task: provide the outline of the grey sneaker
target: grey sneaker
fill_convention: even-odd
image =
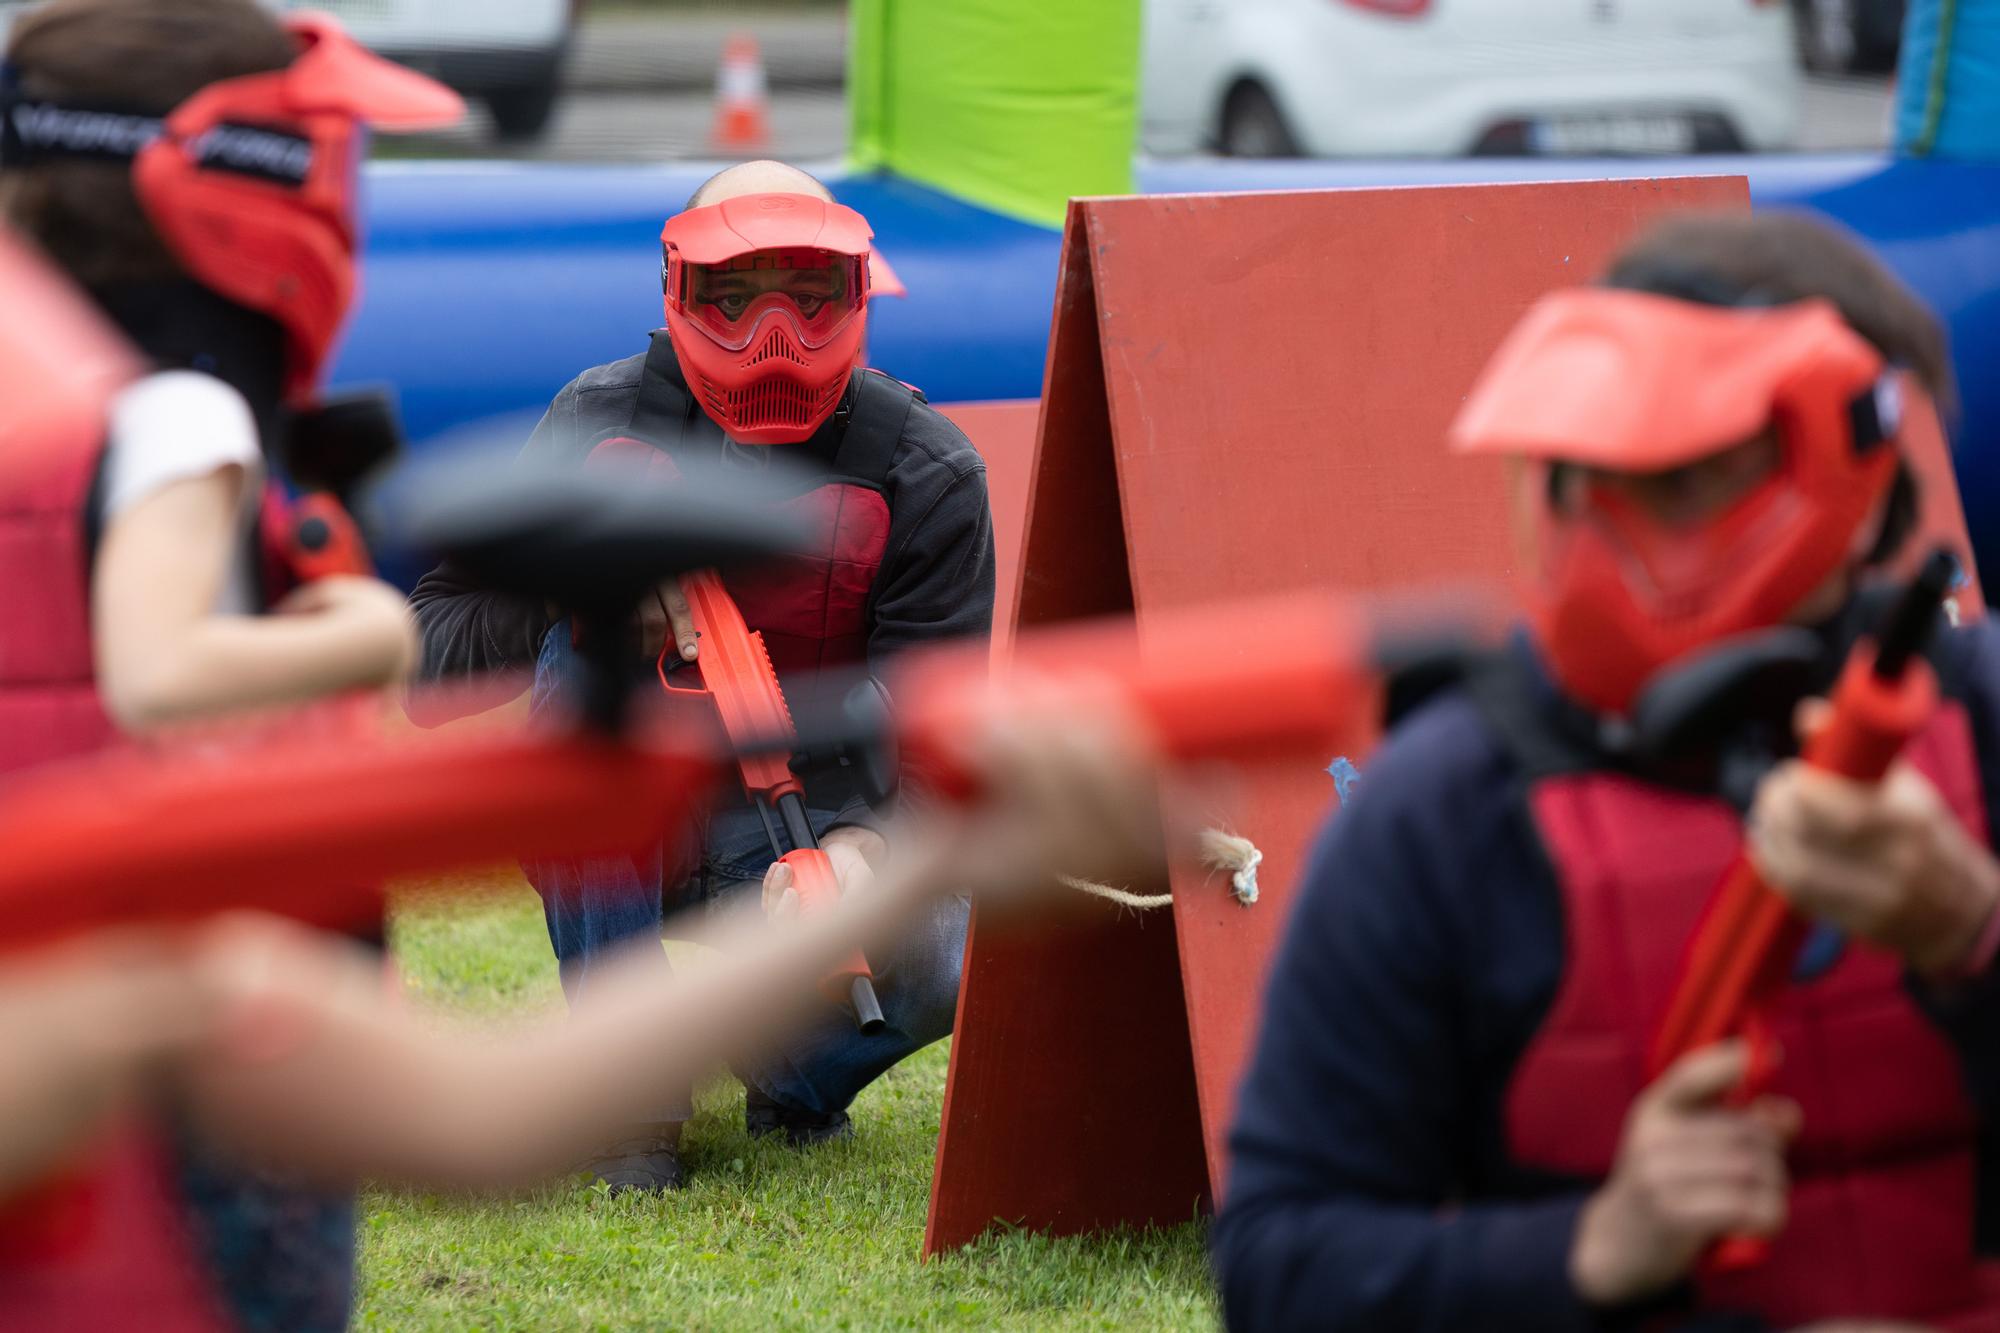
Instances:
[[[685,1184],[685,1171],[679,1152],[683,1122],[636,1126],[632,1134],[611,1144],[584,1166],[583,1170],[608,1186],[612,1195],[632,1192],[661,1193],[682,1188]]]
[[[853,1136],[851,1120],[845,1111],[815,1112],[789,1106],[770,1097],[753,1085],[746,1085],[745,1112],[746,1130],[752,1138],[763,1138],[782,1130],[793,1147],[807,1147]]]

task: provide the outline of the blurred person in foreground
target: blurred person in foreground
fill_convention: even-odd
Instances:
[[[1046,863],[1151,860],[1145,748],[1117,719],[1055,716],[1030,684],[964,740],[982,802],[903,830],[874,890],[814,918],[739,933],[721,962],[675,979],[647,960],[608,962],[587,1015],[500,1041],[446,1037],[384,993],[379,956],[365,944],[251,914],[177,927],[120,929],[8,956],[0,967],[0,1329],[343,1329],[352,1286],[351,1192],[362,1176],[476,1188],[548,1175],[712,1062],[756,1052],[815,1006],[817,976],[859,946],[884,947],[933,917],[939,900],[1041,882]],[[38,434],[31,385],[12,385],[0,482],[0,583],[14,617],[0,664],[0,769],[13,773],[217,713],[308,701],[334,690],[398,685],[414,656],[413,630],[400,596],[367,578],[325,580],[281,601],[259,580],[263,449],[288,412],[306,410],[352,283],[355,139],[371,111],[403,121],[457,102],[438,86],[369,57],[324,21],[288,31],[247,0],[62,0],[16,28],[6,71],[0,206],[80,288],[38,281],[21,289],[95,303],[155,366],[97,410],[56,415],[73,435]],[[70,314],[0,290],[6,346],[21,346]]]
[[[355,288],[360,163],[371,123],[406,128],[455,120],[463,108],[448,88],[368,54],[323,16],[284,23],[250,0],[57,0],[24,13],[11,28],[0,73],[0,221],[36,246],[137,350],[148,370],[65,438],[8,441],[37,461],[0,491],[0,589],[8,605],[7,649],[0,653],[0,772],[12,772],[218,715],[400,685],[417,657],[414,624],[397,590],[369,576],[328,577],[301,586],[283,564],[269,464],[293,420],[316,409],[323,372]],[[201,1255],[234,1317],[249,1326],[343,1328],[352,1289],[353,1197],[247,1171],[164,1115],[130,1118],[94,1144],[85,1194],[175,1198],[186,1248]],[[25,1243],[0,1260],[0,1292],[36,1286],[61,1264]],[[78,1058],[144,1038],[150,1026],[70,1031]],[[49,1033],[105,1015],[86,997],[75,1013],[49,1017]],[[18,1304],[0,1298],[0,1326],[34,1322]],[[110,1246],[107,1272],[145,1261]],[[0,319],[33,320],[33,312],[0,300]],[[142,993],[152,970],[136,964],[126,979]]]
[[[674,476],[702,467],[787,476],[788,508],[823,525],[826,546],[812,556],[725,580],[751,631],[760,631],[788,691],[822,670],[862,662],[878,676],[896,653],[915,646],[988,635],[994,599],[994,557],[984,464],[964,435],[910,387],[862,365],[870,288],[870,227],[810,175],[775,161],[731,166],[705,183],[661,232],[665,322],[643,354],[584,371],[555,397],[522,456],[579,465],[614,457]],[[751,1134],[783,1133],[797,1146],[851,1133],[847,1108],[861,1090],[912,1052],[950,1033],[955,1014],[967,913],[964,902],[945,899],[927,925],[873,964],[887,1027],[865,1036],[831,999],[816,1024],[768,1061],[740,1067]],[[523,867],[544,900],[550,934],[571,1003],[587,1004],[604,952],[637,937],[657,942],[669,910],[684,922],[693,909],[781,901],[790,869],[776,864],[765,825],[747,804],[713,809],[684,864],[667,863],[657,848],[635,857],[539,862]],[[563,610],[484,588],[446,564],[422,579],[411,598],[424,636],[424,675],[437,678],[535,667],[534,707],[563,706],[580,672],[574,630]],[[878,816],[838,764],[801,768],[810,821],[844,893],[866,892],[888,847]],[[664,1190],[684,1183],[680,1143],[692,1096],[686,1089],[622,1132],[590,1165],[613,1189]],[[680,582],[665,581],[642,617],[638,678],[669,670],[693,678],[701,650]]]
[[[871,890],[815,915],[739,922],[714,959],[676,975],[661,971],[642,940],[605,962],[593,1001],[569,1018],[508,1034],[449,1034],[384,993],[378,960],[357,945],[283,921],[244,913],[175,929],[113,931],[7,960],[0,975],[0,1326],[10,1330],[142,1329],[170,1333],[295,1326],[241,1311],[189,1242],[185,1199],[144,1170],[96,1171],[78,1180],[62,1171],[135,1114],[170,1119],[227,1159],[335,1189],[368,1178],[467,1190],[521,1184],[559,1172],[635,1111],[719,1062],[761,1049],[809,1016],[820,1000],[816,979],[854,949],[883,947],[928,919],[942,896],[1012,894],[1048,882],[1051,866],[1122,875],[1156,869],[1160,833],[1147,744],[1131,719],[1051,703],[1030,682],[961,738],[962,760],[983,793],[975,806],[893,826],[897,845]]]
[[[1865,627],[1870,573],[1899,553],[1913,525],[1913,484],[1898,447],[1898,395],[1946,394],[1944,338],[1929,313],[1855,244],[1804,218],[1761,215],[1673,220],[1628,248],[1602,286],[1547,296],[1510,337],[1453,430],[1460,451],[1512,456],[1518,503],[1531,526],[1528,629],[1511,650],[1403,717],[1317,848],[1270,984],[1266,1013],[1231,1138],[1231,1179],[1213,1245],[1229,1324],[1242,1329],[1568,1330],[2000,1329],[2000,1270],[1976,1252],[2000,1067],[2000,986],[1993,969],[2000,876],[1989,838],[2000,810],[2000,644],[1990,623],[1939,634],[1933,652],[1948,702],[1878,788],[1781,761],[1756,781],[1748,847],[1765,880],[1818,928],[1775,1020],[1784,1055],[1772,1094],[1739,1106],[1728,1099],[1749,1061],[1739,1040],[1693,1051],[1646,1085],[1646,1056],[1696,921],[1743,840],[1716,773],[1639,757],[1617,740],[1644,684],[1733,636],[1788,623],[1816,632],[1828,680]],[[1713,1242],[1736,1235],[1770,1238],[1764,1263],[1725,1273],[1701,1263]],[[1819,726],[1824,707],[1807,704],[1772,730]]]

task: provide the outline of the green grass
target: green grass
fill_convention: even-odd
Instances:
[[[409,1330],[1032,1328],[1037,1330],[1213,1328],[1216,1319],[1198,1226],[1066,1241],[1006,1232],[930,1264],[918,1263],[946,1066],[943,1043],[906,1062],[869,1089],[855,1106],[855,1139],[802,1153],[744,1135],[739,1087],[724,1079],[703,1090],[684,1146],[694,1182],[675,1196],[612,1199],[590,1186],[562,1182],[521,1196],[479,1200],[374,1190],[364,1197],[358,1328]],[[393,938],[409,992],[425,1006],[455,1017],[525,1012],[562,1003],[537,901],[523,885],[472,901],[422,893],[403,896]]]

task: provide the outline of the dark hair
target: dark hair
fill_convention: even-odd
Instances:
[[[1946,332],[1929,308],[1859,242],[1827,222],[1796,213],[1779,211],[1747,214],[1682,214],[1655,225],[1622,252],[1605,278],[1605,285],[1716,305],[1778,304],[1817,297],[1829,300],[1851,328],[1873,345],[1887,361],[1908,369],[1947,415],[1954,408],[1955,392]],[[1917,524],[1919,496],[1907,462],[1898,469],[1870,564],[1891,559]]]
[[[1818,297],[1831,301],[1851,327],[1889,360],[1910,370],[1944,409],[1955,396],[1945,331],[1929,308],[1860,243],[1828,223],[1802,214],[1779,211],[1748,214],[1682,214],[1655,225],[1621,253],[1604,280],[1607,286],[1655,293],[1710,304],[1775,304]]]
[[[53,0],[28,12],[14,25],[6,52],[23,96],[88,107],[121,108],[147,114],[164,115],[205,86],[224,79],[285,68],[299,51],[292,36],[253,0]],[[29,237],[85,287],[99,288],[178,277],[183,271],[153,229],[135,195],[129,164],[63,160],[0,172],[0,216]]]

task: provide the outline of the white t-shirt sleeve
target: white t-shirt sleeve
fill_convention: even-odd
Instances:
[[[108,527],[118,516],[170,484],[210,475],[231,464],[245,469],[243,496],[230,568],[218,598],[217,612],[244,615],[256,609],[260,582],[250,540],[262,502],[263,460],[255,419],[242,394],[220,380],[197,371],[177,370],[153,374],[124,389],[113,401],[109,414],[100,521]]]
[[[256,425],[248,404],[237,391],[216,378],[196,371],[178,370],[153,374],[128,387],[115,398],[110,411],[102,517],[107,521],[172,483],[208,475],[230,464],[245,468],[247,496],[257,494],[262,482],[262,459]]]

